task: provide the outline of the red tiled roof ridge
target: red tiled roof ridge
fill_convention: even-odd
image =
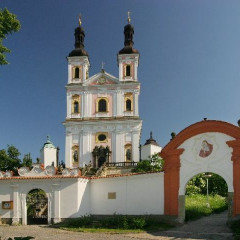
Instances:
[[[88,179],[89,180],[93,179],[110,178],[122,177],[129,176],[141,175],[148,174],[160,173],[164,171],[153,171],[151,172],[147,172],[135,173],[117,174],[110,175],[104,176],[95,176],[91,177],[81,176],[64,176],[60,175],[50,176],[29,176],[21,177],[23,176],[8,177],[4,177],[0,178],[0,180],[18,180],[35,179],[51,179],[76,178]]]

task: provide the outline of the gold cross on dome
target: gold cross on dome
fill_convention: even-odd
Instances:
[[[128,11],[128,23],[130,23],[131,19],[130,15],[130,11]]]
[[[82,18],[80,13],[79,15],[79,24],[81,27],[82,23]]]

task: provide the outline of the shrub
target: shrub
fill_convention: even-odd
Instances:
[[[133,218],[132,221],[131,227],[134,229],[143,229],[146,224],[146,222],[145,218],[141,217],[141,218],[139,217],[137,218]]]

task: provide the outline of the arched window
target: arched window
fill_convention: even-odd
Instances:
[[[107,112],[107,101],[104,99],[100,99],[98,103],[98,112]]]
[[[131,111],[132,109],[132,101],[129,99],[127,99],[126,102],[126,111]]]
[[[130,77],[131,75],[131,66],[130,65],[126,65],[126,74],[125,72],[126,77]]]
[[[79,113],[79,105],[78,101],[74,101],[74,113]]]
[[[125,106],[124,107],[125,111],[133,111],[133,93],[129,92],[131,93],[126,93],[124,94],[124,98]]]
[[[79,78],[79,68],[77,66],[75,69],[75,73],[74,78]]]

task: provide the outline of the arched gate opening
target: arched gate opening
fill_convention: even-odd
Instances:
[[[28,225],[39,224],[37,225],[44,224],[48,224],[48,199],[46,193],[41,189],[33,189],[28,193],[26,198],[27,214],[27,223]]]

